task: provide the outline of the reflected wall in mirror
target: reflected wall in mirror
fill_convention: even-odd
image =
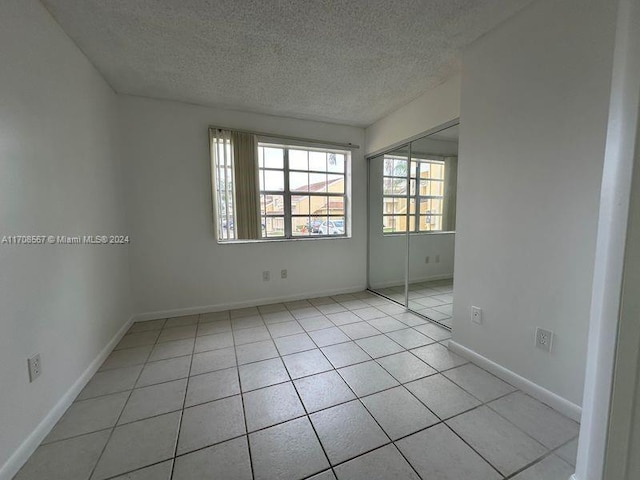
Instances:
[[[453,268],[455,233],[457,184],[458,124],[370,159],[369,164],[369,288],[406,306],[411,310],[450,328],[453,285]]]

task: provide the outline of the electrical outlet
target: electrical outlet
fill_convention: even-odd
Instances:
[[[41,361],[40,354],[37,354],[32,357],[28,359],[28,365],[29,377],[30,383],[34,381],[41,375],[42,371],[42,366]]]
[[[473,323],[480,325],[482,324],[482,309],[478,307],[472,306],[472,314],[471,319]]]
[[[435,256],[435,263],[439,263],[440,261],[440,256],[439,254]]]
[[[287,269],[282,269],[281,272],[281,277],[282,279],[286,279],[288,275]]]
[[[263,271],[262,275],[263,281],[270,281],[270,271]]]
[[[536,330],[536,337],[535,346],[538,348],[548,352],[551,352],[553,337],[553,331],[543,329],[538,327]]]
[[[430,258],[431,257],[427,256],[425,258],[425,264],[428,264],[430,260]]]

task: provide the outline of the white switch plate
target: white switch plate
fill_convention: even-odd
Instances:
[[[472,322],[479,325],[482,324],[482,309],[478,307],[472,306]]]
[[[270,271],[263,271],[262,278],[263,276],[263,281],[270,281]]]
[[[286,279],[288,275],[287,269],[282,269],[281,272],[281,277],[282,279]]]
[[[37,354],[32,357],[28,359],[28,365],[29,377],[30,383],[34,381],[41,375],[42,369],[40,354]]]
[[[549,330],[543,329],[538,327],[536,330],[536,339],[535,346],[538,348],[547,352],[551,352],[553,337],[553,332]]]

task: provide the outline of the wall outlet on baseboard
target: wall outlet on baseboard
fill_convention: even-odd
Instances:
[[[281,272],[281,277],[282,279],[286,279],[288,276],[288,274],[287,269],[282,269]]]
[[[482,324],[482,309],[478,307],[474,306],[472,306],[472,312],[471,319],[473,323],[480,325]]]
[[[538,348],[547,352],[551,352],[553,337],[553,332],[549,330],[543,329],[539,327],[536,330],[536,335],[535,346]]]
[[[262,276],[263,281],[270,281],[270,271],[263,271]]]
[[[40,353],[28,358],[28,365],[29,379],[30,383],[34,381],[41,375],[42,371],[42,366],[41,362]]]

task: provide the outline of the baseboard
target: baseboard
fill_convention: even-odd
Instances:
[[[133,322],[132,316],[119,330],[116,334],[92,362],[31,433],[14,452],[0,469],[0,480],[9,480],[13,478],[48,434],[99,368],[128,330]]]
[[[577,478],[576,474],[574,474],[568,479],[571,480],[578,480],[578,476]]]
[[[352,287],[304,293],[274,297],[267,297],[250,300],[209,305],[174,309],[168,310],[149,312],[134,315],[133,321],[144,321],[181,316],[199,314],[249,307],[300,300],[316,297],[328,296],[360,292],[366,290],[366,285],[358,285]]]
[[[449,347],[452,351],[467,359],[528,394],[553,408],[559,412],[578,422],[580,421],[582,411],[581,407],[558,395],[519,375],[494,362],[470,349],[450,340]]]
[[[432,276],[422,277],[410,280],[410,283],[417,283],[431,281],[444,280],[453,279],[453,273],[446,273],[448,274],[430,275]],[[392,281],[374,284],[369,288],[385,288],[397,286],[404,286],[404,279],[396,281]]]

